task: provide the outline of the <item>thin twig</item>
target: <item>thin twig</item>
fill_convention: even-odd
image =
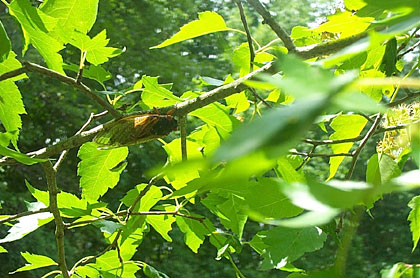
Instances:
[[[85,62],[87,51],[83,51],[81,54],[80,64],[79,65],[79,70],[76,79],[76,83],[80,84],[82,80],[83,75],[83,71],[85,67]]]
[[[180,134],[181,146],[182,161],[186,161],[187,159],[187,140],[186,121],[186,116],[180,116],[179,119]]]
[[[41,209],[34,211],[28,211],[17,214],[0,219],[0,224],[1,224],[14,220],[18,219],[22,217],[36,214],[48,212],[51,210],[48,208],[41,208]]]
[[[387,106],[392,107],[394,107],[400,104],[405,103],[410,100],[417,97],[420,97],[420,91],[416,92],[415,92],[408,94],[406,96],[402,98],[392,102],[388,104],[387,105]]]
[[[365,135],[361,135],[353,138],[339,139],[334,140],[328,139],[324,140],[320,140],[304,139],[303,142],[314,145],[326,145],[337,144],[354,142],[358,141],[364,138]]]
[[[23,67],[10,71],[0,75],[0,82],[18,76],[27,72],[26,66],[25,68],[23,65]]]
[[[267,23],[270,27],[282,41],[287,49],[291,52],[296,52],[296,47],[293,42],[289,35],[287,33],[275,20],[271,15],[267,9],[257,0],[246,0],[263,18],[265,23]]]
[[[253,70],[253,64],[255,56],[254,48],[253,47],[252,38],[246,18],[244,10],[242,5],[241,0],[235,0],[236,5],[237,4],[240,14],[241,20],[245,30],[247,37],[248,44],[250,53],[250,72],[254,71]]]
[[[59,263],[59,267],[64,278],[70,278],[66,263],[65,255],[64,242],[64,224],[60,214],[57,202],[58,187],[56,181],[56,173],[50,161],[41,163],[44,170],[46,177],[49,195],[49,206],[50,210],[54,217],[56,228],[55,234],[56,238],[58,254]]]
[[[401,59],[403,56],[413,51],[418,47],[420,46],[420,41],[418,41],[418,42],[413,45],[413,46],[409,48],[405,51],[397,56],[397,60]]]
[[[375,131],[379,125],[382,117],[381,114],[378,114],[374,122],[371,127],[362,140],[360,144],[357,148],[357,149],[352,152],[353,159],[352,160],[351,165],[347,174],[346,175],[346,180],[350,180],[351,177],[353,173],[359,155],[363,148],[366,144],[369,139],[375,134]]]
[[[271,104],[270,104],[256,92],[254,88],[248,87],[248,89],[253,95],[256,99],[260,100],[263,104],[269,108],[272,108]]]
[[[94,119],[101,117],[107,114],[109,112],[107,111],[103,111],[103,112],[96,114],[91,113],[88,120],[87,121],[75,134],[75,136],[79,135],[80,134],[86,129],[93,120]],[[53,168],[54,168],[55,171],[57,171],[59,167],[64,160],[68,152],[67,148],[66,150],[63,150]]]
[[[315,151],[315,150],[318,145],[313,145],[312,149],[311,150],[308,154],[309,155],[305,157],[299,166],[294,169],[297,171],[299,171],[306,163],[310,158],[310,154],[311,156]]]

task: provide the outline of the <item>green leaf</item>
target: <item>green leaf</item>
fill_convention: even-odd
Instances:
[[[136,278],[135,273],[141,268],[134,264],[130,263],[126,263],[123,268],[123,272],[121,272],[121,265],[118,254],[117,250],[112,250],[105,253],[96,259],[96,264],[97,268],[101,274],[100,278],[101,277],[107,278],[116,277],[115,273],[122,273],[121,278]]]
[[[367,123],[367,119],[359,115],[354,114],[352,115],[340,115],[333,119],[330,125],[335,131],[329,138],[331,140],[344,139],[349,138],[353,138],[360,135],[361,132]],[[345,158],[343,157],[331,157],[329,161],[330,165],[330,174],[328,180],[332,179],[335,175],[337,171],[339,166]],[[331,145],[332,153],[345,153],[349,151],[353,145],[353,143],[343,143],[339,144],[335,144]]]
[[[191,22],[181,27],[179,32],[174,35],[160,44],[150,48],[162,48],[182,41],[200,36],[211,33],[230,30],[226,25],[224,19],[220,15],[215,12],[210,11],[206,11],[198,14],[199,19]]]
[[[325,241],[327,236],[319,228],[313,227],[298,229],[292,229],[280,227],[277,227],[270,230],[258,232],[251,241],[250,244],[254,249],[262,251],[262,257],[264,258],[261,267],[264,270],[275,268],[280,268],[286,265],[287,262],[293,262],[307,252],[312,252],[321,248]]]
[[[107,47],[109,41],[106,37],[106,29],[97,34],[95,37],[91,38],[89,36],[79,32],[75,32],[73,37],[70,43],[81,50],[82,52],[86,51],[87,52],[86,56],[86,60],[96,66],[97,66],[106,62],[111,58],[119,55],[123,52],[119,49],[111,47]]]
[[[418,124],[416,125],[411,127],[411,148],[412,150],[411,155],[414,161],[417,165],[420,170],[420,124]]]
[[[379,184],[387,182],[396,177],[401,176],[401,171],[398,165],[392,158],[385,154],[380,155],[375,153],[370,159],[368,163],[366,175],[366,182],[373,184]]]
[[[49,212],[42,212],[44,213],[39,213],[31,215],[26,216],[19,218],[18,222],[11,227],[8,231],[7,236],[2,239],[0,239],[0,243],[9,242],[17,240],[22,238],[26,235],[34,231],[43,225],[44,225],[53,220],[53,215]],[[32,210],[37,210],[46,207],[42,204],[37,202],[36,206],[32,207]]]
[[[195,253],[197,253],[200,246],[204,241],[206,235],[212,232],[208,230],[204,224],[200,222],[193,219],[187,218],[177,217],[176,222],[179,228],[184,234],[184,240],[186,245]],[[198,215],[192,215],[194,216],[201,217]],[[209,222],[207,219],[204,221]]]
[[[412,233],[413,247],[412,251],[414,252],[414,251],[417,246],[418,242],[420,238],[420,196],[416,196],[409,202],[408,206],[412,209],[411,210],[408,217],[408,221],[410,221],[410,229]]]
[[[147,192],[140,200],[140,201],[136,206],[133,211],[147,211],[151,209],[162,197],[163,195],[161,191],[158,187],[154,186],[151,186],[149,190]],[[121,200],[127,207],[130,207],[134,202],[139,194],[147,185],[148,184],[140,184],[136,186],[136,188],[129,191],[127,193]]]
[[[81,160],[78,166],[78,175],[81,176],[80,183],[82,190],[82,196],[88,200],[96,200],[101,196],[106,193],[109,188],[113,188],[118,183],[121,173],[127,164],[123,164],[122,167],[116,167],[128,156],[128,148],[125,147],[107,150],[98,150],[97,143],[89,142],[82,145],[78,153],[78,156]]]
[[[143,273],[147,276],[145,277],[154,278],[159,278],[161,277],[158,271],[153,267],[149,265],[144,263],[143,266]]]
[[[104,89],[106,89],[104,82],[112,78],[112,74],[106,70],[102,67],[100,66],[90,65],[85,67],[83,71],[83,77],[85,77],[96,81],[101,84]],[[79,70],[79,66],[74,64],[70,64],[72,65],[64,65],[64,69],[69,70],[70,70],[77,73]],[[113,92],[108,92],[106,93],[110,94]],[[117,92],[121,95],[123,93]]]
[[[31,254],[28,252],[23,252],[25,253],[21,253],[22,257],[30,264],[27,264],[23,267],[22,267],[11,273],[9,274],[15,274],[13,273],[31,270],[49,266],[58,265],[55,261],[48,257],[41,255]]]
[[[23,74],[11,79],[0,82],[0,121],[6,130],[7,132],[15,134],[12,138],[12,143],[16,146],[19,131],[22,126],[20,115],[26,113],[22,99],[22,97],[17,86],[13,82],[25,77],[27,76]],[[16,59],[16,55],[14,52],[10,52],[9,57],[0,64],[0,75],[10,71],[20,68],[21,66],[20,62]]]
[[[99,228],[102,233],[112,234],[123,226],[123,225],[120,224],[112,221],[102,220],[98,220],[100,221],[93,222],[93,225]]]
[[[1,21],[0,22],[0,63],[7,59],[8,56],[11,49],[11,43],[9,38],[8,37],[3,25]]]
[[[172,230],[172,223],[176,220],[174,216],[170,215],[157,215],[153,216],[149,216],[146,218],[146,222],[150,224],[163,238],[169,242],[173,242],[171,238],[168,234],[168,232]]]
[[[226,98],[225,98],[227,106],[227,107],[235,109],[235,113],[237,114],[246,111],[250,106],[250,104],[245,94],[245,92],[239,92],[241,93],[234,94]]]
[[[0,246],[0,253],[7,253],[7,251],[4,247]]]
[[[221,223],[227,228],[231,230],[241,239],[244,227],[247,220],[247,216],[242,210],[244,200],[239,195],[229,193],[226,197],[226,201],[222,203],[217,205],[218,213],[217,214],[220,218]]]
[[[11,149],[0,146],[0,155],[10,157],[23,164],[28,165],[32,165],[40,162],[44,162],[48,160],[49,159],[32,158],[28,156],[25,154],[15,151]]]
[[[10,13],[18,20],[22,27],[25,41],[24,46],[23,55],[27,49],[27,47],[30,43],[36,48],[47,63],[48,67],[60,73],[64,74],[62,67],[63,61],[61,55],[58,53],[64,46],[48,33],[47,22],[44,22],[46,15],[31,5],[30,1],[24,0],[13,0],[8,7],[10,9]]]
[[[40,6],[40,10],[46,14],[54,18],[58,18],[57,27],[61,28],[66,31],[73,31],[74,29],[78,31],[86,34],[92,27],[96,20],[98,5],[99,0],[47,0]]]
[[[170,91],[161,84],[158,83],[158,77],[142,76],[142,83],[145,88],[142,94],[142,100],[145,104],[151,108],[154,107],[162,107],[172,105],[178,102],[182,102],[182,99],[176,96]]]
[[[365,17],[359,17],[355,15],[350,11],[346,11],[342,12],[336,13],[328,17],[328,21],[317,28],[316,28],[311,31],[318,32],[324,32],[339,33],[341,38],[347,37],[361,33],[367,29],[370,25],[373,18]]]

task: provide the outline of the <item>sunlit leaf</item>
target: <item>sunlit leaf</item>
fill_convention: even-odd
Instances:
[[[413,252],[417,246],[418,242],[420,238],[420,196],[416,196],[410,201],[408,205],[411,209],[410,213],[408,217],[408,221],[410,221],[410,229],[412,233],[413,247]]]
[[[11,49],[11,44],[10,39],[9,39],[1,21],[0,22],[0,63],[7,59],[8,56]]]
[[[41,255],[31,254],[28,252],[23,252],[25,253],[21,253],[22,257],[29,263],[24,266],[9,274],[15,274],[13,273],[31,270],[49,266],[58,265],[55,261],[48,257]]]
[[[211,33],[230,30],[226,25],[224,19],[219,15],[215,12],[210,11],[206,11],[198,14],[199,19],[191,22],[181,27],[180,31],[171,37],[160,44],[151,48],[162,48],[182,41],[200,36]]]

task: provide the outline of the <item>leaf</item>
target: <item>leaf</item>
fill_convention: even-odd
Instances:
[[[211,231],[207,230],[205,225],[202,223],[193,219],[185,218],[181,217],[177,217],[176,222],[179,228],[184,234],[184,240],[186,245],[195,253],[197,253],[200,246],[204,241],[206,235],[208,235]],[[198,215],[192,215],[195,216],[201,217]],[[209,221],[207,219],[204,221]]]
[[[41,255],[31,254],[28,252],[23,252],[25,253],[21,253],[22,257],[29,263],[13,272],[9,273],[12,274],[19,272],[26,271],[40,268],[49,266],[58,265],[55,261],[48,257]]]
[[[66,31],[73,31],[74,29],[85,34],[91,29],[93,25],[96,20],[98,5],[99,0],[48,0],[43,3],[40,7],[41,11],[50,16],[58,19],[57,27],[61,28]]]
[[[11,227],[8,231],[7,237],[0,239],[0,243],[9,242],[17,240],[22,238],[26,235],[32,232],[54,219],[50,212],[43,212],[45,213],[40,213],[26,216],[19,218],[18,222]],[[36,210],[45,207],[45,206],[38,202],[38,206],[32,208],[32,210]]]
[[[398,165],[392,158],[385,154],[374,154],[370,159],[368,163],[366,175],[366,182],[373,184],[378,184],[385,183],[396,177],[401,176],[401,171]]]
[[[420,124],[418,124],[416,125],[411,127],[411,150],[412,148],[411,156],[418,167],[420,170]]]
[[[112,221],[102,220],[98,220],[100,221],[93,222],[93,225],[99,228],[102,233],[112,234],[122,227],[124,226],[120,224]]]
[[[179,32],[174,35],[160,44],[156,46],[151,47],[151,49],[158,48],[162,48],[182,41],[200,36],[211,33],[230,30],[226,25],[224,19],[220,15],[215,12],[210,11],[206,11],[198,14],[199,19],[191,22],[181,27]]]
[[[0,146],[0,155],[10,157],[23,164],[28,165],[32,165],[40,162],[44,162],[48,160],[49,159],[32,158],[28,156],[25,154],[15,151],[11,149]]]
[[[222,218],[220,218],[221,223],[227,228],[231,230],[241,239],[244,227],[247,220],[247,215],[242,212],[243,200],[239,195],[229,193],[226,197],[227,197],[226,201],[222,203],[217,205],[217,208],[219,212],[217,215]]]
[[[145,263],[143,265],[143,273],[147,276],[145,277],[154,278],[159,278],[161,277],[158,271],[153,267]]]
[[[27,49],[28,44],[31,43],[38,51],[47,63],[48,67],[60,73],[65,74],[62,68],[63,61],[61,55],[57,53],[63,48],[63,45],[54,38],[48,33],[47,23],[43,21],[43,17],[40,11],[31,5],[30,1],[24,0],[13,0],[8,7],[10,9],[10,13],[18,20],[22,27],[25,41],[24,46],[23,55]]]
[[[118,254],[117,250],[111,250],[98,257],[96,260],[96,267],[102,275],[100,277],[108,278],[115,277],[116,270],[120,271],[117,273],[121,273],[121,265]],[[130,263],[126,263],[128,264],[124,264],[122,275],[119,277],[124,278],[136,278],[135,273],[141,268],[137,265]]]
[[[106,29],[97,34],[95,37],[91,38],[89,36],[79,32],[75,32],[75,34],[72,39],[70,43],[81,50],[82,52],[86,51],[87,52],[86,56],[86,60],[96,66],[97,66],[106,62],[111,58],[119,55],[123,52],[119,49],[111,47],[107,47],[109,41],[106,37]]]
[[[81,160],[78,166],[78,174],[81,178],[80,181],[80,185],[82,189],[82,196],[88,200],[96,200],[101,196],[106,193],[109,188],[113,188],[118,183],[120,176],[126,165],[124,165],[116,170],[113,170],[128,156],[128,148],[125,147],[107,150],[97,150],[97,143],[89,142],[81,146],[78,153],[78,156]]]
[[[17,86],[13,82],[27,76],[25,75],[19,75],[18,77],[0,82],[0,120],[6,131],[15,134],[12,137],[12,143],[16,146],[19,131],[22,126],[20,115],[26,113],[22,99],[22,97]],[[22,66],[16,58],[16,54],[13,52],[11,52],[6,60],[0,63],[0,74],[2,74],[19,68]]]
[[[142,83],[145,89],[142,94],[142,100],[145,104],[151,108],[154,107],[162,107],[172,105],[178,102],[180,102],[183,100],[180,98],[175,96],[171,91],[166,88],[161,84],[158,83],[158,77],[142,76]]]
[[[341,38],[347,37],[361,33],[367,29],[370,25],[373,18],[371,17],[359,17],[350,11],[343,11],[345,12],[340,12],[332,15],[328,17],[328,22],[324,23],[317,28],[316,28],[311,31],[318,32],[326,32],[339,33]]]
[[[415,196],[408,204],[408,205],[411,209],[411,210],[408,217],[408,221],[410,221],[410,229],[412,233],[413,247],[412,251],[413,253],[417,245],[420,238],[420,196]]]
[[[139,211],[147,211],[151,209],[162,197],[163,196],[161,190],[157,187],[152,185],[145,195],[141,198],[139,203],[137,204],[133,210],[134,211],[138,212]],[[121,200],[127,207],[130,207],[134,202],[139,194],[147,185],[148,184],[140,184],[136,186],[136,188],[129,191],[127,193]]]
[[[85,77],[96,81],[101,84],[104,89],[106,89],[104,82],[112,78],[112,74],[106,70],[102,67],[100,66],[90,65],[85,67],[83,71],[83,77]],[[70,70],[77,73],[79,70],[79,66],[74,64],[70,64],[72,65],[64,65],[64,69],[69,70]],[[106,94],[112,94],[112,92],[106,92]],[[118,92],[115,94],[124,94],[119,92]]]
[[[7,253],[7,251],[4,247],[0,246],[0,253]]]
[[[270,230],[258,232],[250,242],[251,247],[257,250],[263,250],[261,255],[264,259],[261,266],[261,269],[266,270],[274,268],[280,268],[286,265],[287,262],[293,262],[307,252],[312,252],[321,248],[325,241],[327,236],[319,228],[313,227],[298,229],[292,229],[280,227],[277,227]]]
[[[176,220],[174,216],[168,215],[156,215],[152,216],[148,216],[145,221],[150,224],[163,238],[169,242],[173,242],[171,238],[168,234],[168,232],[172,230],[172,223]]]
[[[362,116],[352,114],[354,115],[340,115],[333,119],[330,125],[335,131],[329,138],[331,140],[344,139],[349,138],[353,138],[359,135],[367,123],[367,119]],[[335,175],[337,171],[339,166],[345,158],[343,157],[331,157],[329,161],[330,167],[330,174],[328,180],[332,179]],[[353,143],[348,143],[335,144],[331,145],[332,153],[345,153],[349,151],[353,145]]]
[[[7,34],[1,21],[0,22],[0,63],[1,63],[7,59],[10,51],[11,49],[11,44],[10,40],[7,35]]]
[[[234,109],[236,114],[246,111],[250,106],[250,104],[245,94],[245,92],[239,92],[241,93],[234,94],[226,98],[225,98],[227,106]]]

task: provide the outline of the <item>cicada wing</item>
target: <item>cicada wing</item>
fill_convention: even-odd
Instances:
[[[118,147],[125,146],[130,136],[134,129],[134,117],[127,117],[117,121],[113,123],[107,127],[94,138],[94,142],[95,142],[101,146],[109,148],[114,148]]]

